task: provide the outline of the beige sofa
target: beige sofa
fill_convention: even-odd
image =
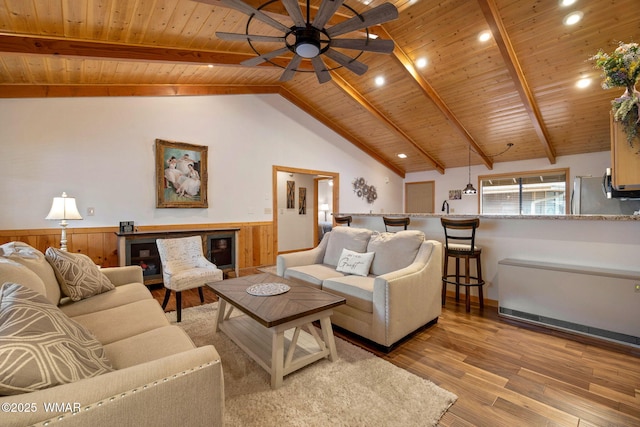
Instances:
[[[192,426],[222,426],[224,413],[224,397],[223,376],[220,358],[214,346],[196,347],[182,329],[169,323],[161,307],[143,284],[142,270],[137,266],[96,269],[100,280],[108,279],[113,289],[74,301],[62,294],[60,281],[65,279],[58,270],[53,268],[41,252],[21,242],[12,242],[0,246],[0,284],[4,293],[0,294],[0,305],[6,314],[12,300],[15,306],[21,295],[27,295],[55,316],[68,317],[90,331],[98,342],[94,347],[111,363],[108,372],[71,382],[19,394],[14,391],[0,397],[3,412],[0,416],[1,426],[48,425],[60,424],[72,426],[146,426],[169,425]],[[15,369],[25,369],[29,362],[7,366],[6,360],[0,363],[0,387],[12,382]],[[5,321],[0,327],[5,336],[0,335],[0,359],[8,357],[15,334],[6,332],[11,322]],[[18,344],[31,342],[30,336]],[[42,295],[53,304],[45,304]],[[44,374],[32,372],[37,377]]]
[[[336,308],[332,317],[332,323],[389,349],[394,344],[412,332],[437,319],[441,311],[442,244],[434,240],[426,240],[423,231],[409,230],[396,233],[380,233],[369,230],[349,227],[337,227],[324,236],[320,244],[311,250],[279,255],[277,259],[277,275],[305,283],[344,297],[346,304]],[[359,253],[374,254],[370,267],[363,275],[344,273],[341,265],[349,262],[343,249]]]

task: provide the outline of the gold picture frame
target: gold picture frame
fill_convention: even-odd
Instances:
[[[156,159],[156,168],[157,208],[208,208],[207,192],[208,174],[208,147],[185,143],[156,139],[155,143]]]

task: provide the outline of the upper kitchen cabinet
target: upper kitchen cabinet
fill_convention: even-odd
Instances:
[[[611,121],[611,145],[612,167],[612,186],[617,190],[640,190],[640,140],[635,138],[633,146],[628,143],[626,134],[623,130],[621,124],[612,120]]]

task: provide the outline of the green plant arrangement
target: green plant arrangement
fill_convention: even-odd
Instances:
[[[612,101],[612,107],[614,120],[621,123],[627,136],[627,140],[631,146],[635,138],[639,137],[640,117],[639,119],[640,93],[634,88],[640,76],[640,46],[636,43],[626,43],[620,42],[614,52],[610,54],[600,51],[589,59],[595,61],[595,67],[602,70],[604,79],[601,86],[605,89],[616,87],[625,87],[626,91],[622,96]]]

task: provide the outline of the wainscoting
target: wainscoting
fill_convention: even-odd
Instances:
[[[273,222],[257,222],[253,223],[230,223],[140,226],[138,231],[179,230],[215,228],[240,228],[238,244],[239,248],[239,257],[238,262],[239,268],[256,267],[275,264],[276,255],[275,250],[275,239]],[[116,234],[118,227],[78,228],[74,227],[67,230],[68,250],[72,252],[87,254],[96,264],[106,267],[118,266],[117,241]],[[22,241],[44,252],[49,246],[60,247],[61,228],[48,228],[46,229],[0,230],[0,245],[12,241]]]

